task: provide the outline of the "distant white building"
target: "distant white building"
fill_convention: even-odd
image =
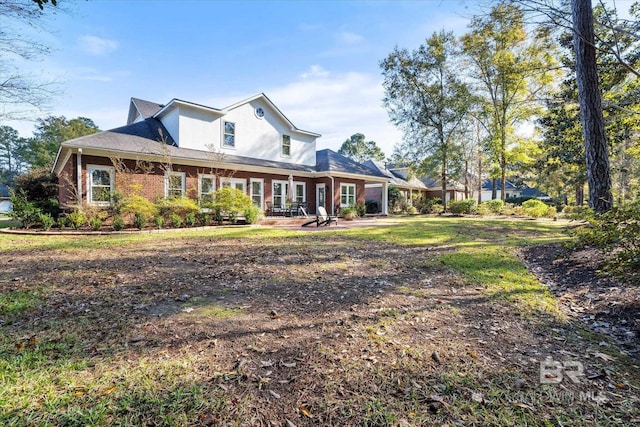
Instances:
[[[12,204],[9,197],[9,191],[6,185],[0,184],[0,213],[6,213],[12,211]]]
[[[481,202],[492,200],[493,179],[485,179],[482,183]],[[506,180],[505,185],[505,199],[521,196],[521,191],[512,183]],[[496,199],[501,199],[502,193],[502,187],[500,179],[496,179]]]

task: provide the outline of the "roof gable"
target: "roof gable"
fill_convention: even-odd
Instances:
[[[130,103],[130,105],[127,123],[128,125],[134,123],[139,115],[141,117],[144,119],[151,117],[156,113],[163,108],[163,105],[161,104],[132,97]]]
[[[338,172],[361,175],[381,177],[385,177],[387,176],[377,170],[368,167],[351,159],[341,155],[329,149],[325,149],[317,152],[316,157],[316,171]]]

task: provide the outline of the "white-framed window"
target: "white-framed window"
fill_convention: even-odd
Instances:
[[[186,176],[185,172],[175,172],[171,171],[165,173],[165,198],[181,198],[185,197],[185,186]]]
[[[222,178],[221,181],[221,185],[223,188],[226,187],[230,187],[235,188],[242,191],[246,193],[246,179],[236,178]]]
[[[231,148],[235,148],[235,138],[236,134],[235,132],[236,126],[234,122],[223,121],[223,138],[222,143],[223,147]]]
[[[351,206],[356,204],[356,188],[355,184],[341,184],[341,198],[340,207],[346,207]]]
[[[261,209],[264,209],[264,180],[259,178],[250,178],[250,196],[254,204]]]
[[[272,199],[274,207],[285,208],[287,200],[289,187],[289,181],[282,181],[274,180],[272,183]],[[294,182],[293,189],[293,201],[295,202],[302,203],[306,201],[306,185],[302,182]]]
[[[216,188],[216,179],[215,175],[205,174],[198,174],[198,200],[200,204],[204,204],[209,203],[213,201],[213,193]]]
[[[290,135],[282,135],[281,150],[281,156],[286,157],[291,157],[291,140]]]
[[[306,187],[305,183],[298,182],[294,182],[294,197],[296,202],[301,203],[302,203],[306,201]]]
[[[115,175],[115,170],[113,167],[97,165],[87,165],[87,195],[89,204],[102,205],[109,205],[111,202],[112,193],[115,189],[114,181]]]

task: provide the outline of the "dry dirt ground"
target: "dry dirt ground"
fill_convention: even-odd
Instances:
[[[12,358],[32,347],[46,349],[41,378],[4,384],[5,419],[46,421],[51,425],[61,425],[80,410],[104,408],[96,424],[179,425],[349,426],[478,425],[630,425],[637,422],[637,391],[623,372],[610,369],[611,361],[622,357],[607,343],[594,341],[578,323],[562,321],[546,315],[521,315],[510,303],[490,297],[482,286],[453,272],[437,258],[445,249],[357,241],[331,233],[309,233],[296,237],[268,239],[164,238],[127,245],[73,250],[29,249],[0,253],[0,287],[3,293],[36,292],[43,303],[3,321],[6,334],[4,357]],[[587,322],[608,322],[619,314],[620,304],[609,303],[620,289],[612,287],[594,289],[581,282],[555,281],[569,275],[562,260],[549,258],[548,249],[532,249],[522,255],[535,272],[554,285],[568,304],[575,302],[579,317],[596,316]],[[540,362],[550,357],[557,360],[578,360],[584,364],[585,378],[581,383],[540,384]],[[17,403],[19,394],[45,381],[54,385],[45,387],[40,400]],[[56,360],[78,361],[78,369],[58,370]],[[629,317],[625,326],[636,333],[638,319]],[[51,393],[73,393],[57,404]]]
[[[618,278],[604,272],[604,254],[595,248],[588,248],[570,251],[557,244],[551,245],[531,246],[520,251],[520,256],[528,269],[558,297],[566,313],[573,318],[579,319],[596,331],[600,332],[613,338],[624,352],[640,360],[640,283],[636,283],[638,275]]]

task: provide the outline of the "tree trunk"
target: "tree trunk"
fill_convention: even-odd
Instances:
[[[469,199],[469,182],[468,175],[469,164],[468,159],[465,159],[464,164],[464,173],[465,178],[464,182],[465,190],[465,199]]]
[[[576,57],[576,72],[581,119],[585,144],[587,179],[589,187],[589,206],[597,212],[605,212],[612,208],[611,178],[610,174],[608,150],[602,110],[601,95],[599,87],[596,64],[596,52],[594,43],[593,13],[590,0],[572,0],[572,13],[574,34],[573,38]]]
[[[443,158],[441,173],[441,180],[442,202],[444,210],[445,212],[447,208],[446,193],[446,158],[447,157]]]
[[[584,183],[582,182],[578,182],[575,187],[575,191],[576,205],[579,206],[583,206],[584,202]]]
[[[494,178],[492,178],[492,195],[491,199],[494,200],[497,198],[497,180],[494,176]]]
[[[478,205],[482,203],[482,157],[480,151],[478,154]]]

